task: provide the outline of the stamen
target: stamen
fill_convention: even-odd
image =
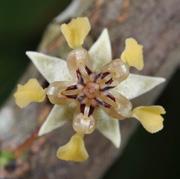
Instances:
[[[109,64],[104,66],[102,71],[105,73],[109,72],[112,79],[113,79],[112,83],[114,84],[112,85],[116,85],[118,84],[122,81],[127,78],[129,74],[129,70],[128,66],[123,63],[120,59],[116,59],[114,60]],[[108,79],[106,80],[104,81],[106,81],[110,80]]]
[[[85,68],[89,76],[92,72],[87,66],[86,66]]]
[[[110,108],[111,106],[111,105],[105,102],[100,99],[96,98],[97,103],[100,105],[104,106],[106,108]]]
[[[89,79],[90,78],[88,73],[86,69],[86,66],[81,65],[79,66],[79,70],[81,74],[81,75],[85,82],[87,82]]]
[[[85,106],[84,113],[84,115],[89,116],[90,107],[89,106]]]
[[[101,77],[102,73],[100,73],[96,75],[94,79],[94,81],[95,83],[98,79],[99,78]]]
[[[80,84],[84,84],[88,81],[90,80],[90,76],[89,73],[91,72],[88,68],[88,67],[81,65],[80,65],[77,71],[76,70],[78,80]]]
[[[111,94],[107,94],[106,96],[113,100],[115,102],[116,101],[115,97]]]
[[[72,90],[77,89],[77,85],[74,85],[67,87],[66,90]]]
[[[111,79],[105,82],[105,84],[109,84],[110,85],[113,81],[112,77]]]
[[[85,104],[81,104],[80,107],[81,114],[82,112],[84,114],[85,107],[86,105]]]
[[[74,90],[70,89],[72,90],[68,89],[70,90],[65,90],[61,92],[61,94],[66,96],[69,95],[78,95],[80,91],[79,89],[72,89]]]
[[[104,72],[103,74],[102,72],[101,79],[102,79],[106,77],[106,76],[110,74],[109,72]]]
[[[99,90],[102,91],[106,91],[115,87],[116,86],[107,86],[101,89]]]
[[[94,111],[94,107],[92,106],[90,106],[89,115],[88,116],[92,115]]]
[[[88,116],[92,115],[94,111],[94,107],[90,105],[91,106],[87,106],[86,104],[82,104],[81,103],[80,108],[81,113],[87,116]]]
[[[116,104],[114,100],[112,99],[111,98],[110,93],[108,97],[108,94],[102,93],[101,93],[100,99],[104,102],[112,106],[115,106]],[[112,98],[113,98],[113,97],[112,96]]]
[[[64,95],[67,97],[72,99],[76,99],[77,97],[77,95]]]
[[[78,80],[78,83],[83,84],[84,84],[84,79],[83,79],[81,74],[79,70],[79,68],[76,72]]]

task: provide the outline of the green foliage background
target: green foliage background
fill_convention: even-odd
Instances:
[[[59,14],[60,11],[64,9],[66,5],[71,1],[69,0],[32,0],[28,1],[24,0],[1,0],[0,3],[0,104],[2,104],[14,87],[20,77],[25,70],[28,63],[28,59],[25,55],[25,50],[35,50],[41,38],[41,36],[46,26],[55,16]]]

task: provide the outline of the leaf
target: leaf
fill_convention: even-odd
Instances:
[[[97,71],[101,70],[103,66],[110,62],[111,62],[112,58],[112,54],[110,38],[109,37],[108,30],[106,29],[104,29],[101,34],[100,36],[97,40],[92,46],[89,51],[90,56],[92,63],[91,61],[92,68],[93,70],[97,70]]]
[[[132,99],[141,95],[149,91],[157,86],[162,83],[165,82],[165,79],[160,77],[153,77],[140,75],[130,74],[127,79],[122,82],[115,88],[112,91],[114,90],[120,93],[126,97],[126,98],[131,99]]]
[[[66,81],[71,80],[71,76],[68,69],[66,61],[63,60],[59,58],[46,55],[41,53],[29,51],[27,51],[26,54],[32,61],[33,63],[39,71],[49,83],[56,81]]]
[[[72,119],[73,117],[73,112],[72,108],[68,107],[65,105],[55,105],[51,111],[43,125],[41,127],[39,131],[39,134],[38,135],[40,136],[50,132],[64,125],[67,121]]]
[[[104,110],[99,108],[96,112],[95,114],[95,118],[97,121],[97,129],[107,138],[115,145],[115,147],[119,148],[120,147],[121,139],[120,131],[119,122],[117,119],[113,118],[110,117]]]

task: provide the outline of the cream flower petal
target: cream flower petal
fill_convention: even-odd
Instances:
[[[122,82],[115,88],[112,91],[114,90],[120,93],[124,96],[129,99],[132,99],[141,95],[149,91],[160,84],[166,81],[164,80],[166,79],[159,77],[153,77],[140,75],[130,74],[127,79]]]
[[[70,108],[65,105],[55,105],[51,111],[43,125],[41,127],[39,131],[39,134],[38,135],[40,136],[50,132],[62,126],[67,122],[65,121],[71,120],[73,117],[73,112],[72,108]]]
[[[98,109],[95,114],[95,116],[94,116],[97,121],[97,129],[107,138],[115,145],[115,147],[119,148],[120,147],[121,139],[120,130],[119,121],[117,119],[113,118],[112,118],[102,109]]]
[[[109,36],[108,31],[107,29],[104,29],[101,34],[99,38],[97,40],[92,46],[89,51],[90,57],[92,61],[91,64],[92,65],[92,69],[97,71],[101,70],[104,65],[108,63],[112,60],[112,55],[111,44]]]
[[[71,80],[71,76],[68,70],[67,64],[66,61],[62,60],[62,59],[46,55],[41,53],[29,51],[27,51],[26,54],[32,61],[33,63],[39,71],[49,83],[56,81],[66,81]]]

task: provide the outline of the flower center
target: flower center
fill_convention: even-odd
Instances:
[[[92,71],[90,65],[88,61],[90,60],[88,52],[84,49],[75,49],[68,55],[67,62],[69,69],[76,82],[60,82],[58,81],[51,84],[46,91],[48,96],[50,100],[53,104],[68,104],[75,100],[78,107],[78,109],[74,115],[73,127],[76,132],[84,134],[88,134],[94,131],[96,122],[93,116],[95,109],[101,107],[114,118],[124,119],[123,118],[128,115],[125,109],[130,109],[131,105],[127,99],[119,94],[112,93],[111,89],[117,86],[122,80],[126,79],[129,74],[129,68],[123,64],[120,59],[116,59],[102,68],[101,72],[96,72]]]
[[[99,85],[96,83],[92,82],[88,82],[85,86],[83,90],[83,92],[86,96],[87,98],[91,99],[95,98],[98,94],[99,90]]]
[[[113,81],[111,74],[112,73],[107,72],[97,73],[93,72],[86,66],[80,67],[82,68],[77,69],[76,73],[77,77],[77,83],[67,87],[67,88],[60,93],[68,98],[70,98],[79,101],[81,110],[79,110],[83,113],[86,109],[88,109],[90,115],[91,114],[95,107],[98,106],[102,106],[106,108],[110,108],[115,105],[115,97],[108,91],[116,86],[112,85]],[[83,107],[88,106],[88,108]]]

